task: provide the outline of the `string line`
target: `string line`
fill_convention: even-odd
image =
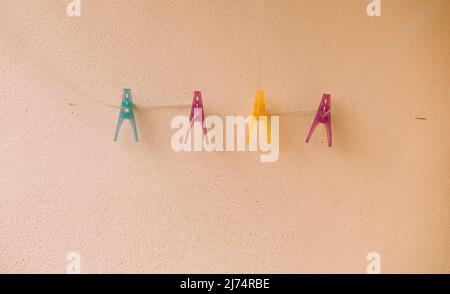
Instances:
[[[96,98],[91,95],[86,91],[78,87],[69,81],[61,77],[42,63],[42,59],[35,58],[35,54],[30,54],[27,46],[24,41],[14,34],[4,22],[0,21],[0,32],[3,32],[11,41],[15,48],[15,52],[19,52],[22,56],[48,76],[56,80],[57,80],[67,88],[78,94],[82,97],[87,97],[86,99],[104,106],[115,109],[122,109],[122,107],[110,104]],[[434,15],[438,10],[444,6],[446,2],[443,0],[435,2],[433,6],[428,8],[425,12],[421,13],[421,17],[406,26],[403,34],[403,38],[402,42],[397,42],[392,45],[391,50],[397,52],[401,50],[414,33],[416,28],[422,25]],[[135,104],[136,111],[143,112],[153,109],[180,108],[186,108],[192,106],[189,104],[173,105],[140,106]],[[368,79],[366,74],[360,74],[355,86],[353,87],[349,87],[344,97],[346,97],[364,84],[369,82],[371,76],[370,74]],[[257,17],[256,26],[262,26],[266,24],[262,22],[261,15],[265,8],[265,3],[262,2],[257,5]],[[270,115],[294,115],[309,114],[315,112],[314,110],[308,110],[304,111],[290,111],[273,113]],[[365,67],[361,73],[366,73],[368,69]]]

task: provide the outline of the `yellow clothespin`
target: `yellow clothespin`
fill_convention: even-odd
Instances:
[[[253,115],[251,120],[249,133],[248,138],[248,142],[250,142],[250,137],[253,131],[255,124],[259,122],[260,117],[265,117],[264,121],[267,135],[267,141],[269,145],[271,141],[270,135],[270,131],[268,125],[268,120],[265,101],[264,94],[264,90],[258,90],[256,94],[256,95],[253,108]]]

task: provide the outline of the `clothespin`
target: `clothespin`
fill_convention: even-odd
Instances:
[[[325,124],[326,132],[327,133],[328,145],[330,148],[332,145],[332,139],[331,116],[331,95],[329,94],[323,94],[323,96],[320,104],[316,113],[316,115],[308,134],[306,141],[307,144],[310,140],[311,136],[318,124],[322,123]]]
[[[258,90],[256,94],[256,95],[253,108],[253,114],[252,119],[250,124],[250,128],[248,137],[248,141],[249,143],[250,139],[254,126],[259,121],[260,117],[266,117],[265,124],[265,126],[267,134],[267,141],[270,145],[271,140],[270,136],[270,132],[267,121],[267,114],[265,101],[264,92],[263,90]]]
[[[124,89],[123,91],[123,95],[121,103],[121,108],[117,125],[115,135],[114,141],[116,142],[118,138],[119,132],[122,124],[124,120],[129,120],[133,128],[135,141],[138,142],[138,137],[135,118],[134,111],[134,105],[132,101],[131,93],[131,89]]]
[[[187,130],[185,138],[185,144],[187,143],[188,137],[190,134],[190,130],[194,124],[194,122],[200,122],[202,126],[203,132],[203,134],[207,143],[208,143],[207,131],[205,123],[205,117],[201,91],[195,91],[191,109],[190,117],[189,117],[191,125],[191,127]]]

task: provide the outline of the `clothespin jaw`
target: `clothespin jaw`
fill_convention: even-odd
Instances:
[[[265,101],[264,91],[262,90],[258,90],[256,94],[254,103],[253,112],[253,116],[258,119],[259,119],[260,116],[267,116],[266,106]]]
[[[191,109],[190,117],[190,121],[194,120],[196,118],[195,115],[195,109],[200,109],[202,110],[202,114],[201,118],[202,124],[204,121],[204,116],[202,96],[201,91],[195,91]]]
[[[249,133],[248,138],[247,137],[249,143],[250,142],[250,138],[254,128],[255,124],[259,121],[260,117],[266,117],[265,124],[266,131],[267,135],[267,141],[270,145],[271,140],[270,136],[270,132],[267,121],[268,117],[266,107],[264,92],[264,90],[258,90],[256,93],[255,99],[253,107],[253,116],[250,125]]]
[[[327,135],[328,145],[330,147],[332,147],[332,139],[331,116],[331,95],[329,94],[323,94],[323,96],[316,113],[316,115],[308,134],[306,141],[306,143],[309,143],[311,137],[314,131],[318,124],[323,123],[325,126]]]
[[[187,143],[188,137],[190,133],[190,130],[195,122],[200,122],[202,126],[203,132],[203,136],[204,136],[207,143],[208,143],[207,129],[206,130],[205,119],[205,115],[201,91],[196,91],[195,90],[191,108],[190,117],[189,116],[191,126],[188,130],[185,137],[185,144]]]
[[[124,120],[129,120],[132,126],[134,134],[135,141],[138,142],[138,137],[136,124],[134,110],[134,105],[132,101],[131,93],[131,89],[124,89],[123,91],[123,95],[121,103],[121,108],[120,110],[119,117],[116,129],[114,141],[116,142],[118,139],[119,132],[121,127]]]

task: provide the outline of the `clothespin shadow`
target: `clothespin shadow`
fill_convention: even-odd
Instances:
[[[207,131],[205,123],[205,115],[201,91],[195,91],[192,103],[190,115],[189,120],[190,118],[190,127],[187,131],[185,136],[184,143],[186,144],[190,135],[190,131],[193,126],[195,122],[197,122],[201,123],[202,128],[203,132],[203,136],[206,141],[207,145],[209,143],[208,140]]]
[[[271,143],[270,130],[269,126],[268,125],[268,118],[265,101],[264,91],[262,90],[258,90],[256,94],[253,109],[253,113],[252,118],[250,124],[249,133],[247,137],[247,141],[249,144],[253,130],[255,126],[259,121],[261,117],[265,117],[264,121],[267,135],[267,141],[269,145]]]
[[[306,139],[306,143],[310,143],[309,142],[314,131],[319,124],[324,124],[326,129],[327,138],[329,147],[332,147],[332,139],[331,116],[331,94],[323,94],[323,96],[316,113],[316,115],[310,129]]]
[[[135,142],[138,142],[138,136],[135,117],[134,110],[134,105],[132,101],[131,90],[129,89],[124,89],[123,91],[123,95],[121,103],[121,107],[120,111],[117,125],[115,135],[114,141],[117,142],[120,129],[122,125],[124,120],[129,120],[133,129]]]

